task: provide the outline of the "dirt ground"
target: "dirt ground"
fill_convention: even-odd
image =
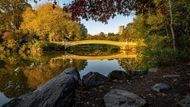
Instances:
[[[179,64],[181,65],[166,67],[160,67],[158,71],[156,72],[150,72],[146,74],[142,75],[131,76],[125,80],[110,81],[103,85],[97,87],[89,88],[81,87],[77,90],[76,95],[76,107],[105,107],[103,99],[104,95],[112,89],[120,89],[127,90],[134,93],[138,95],[147,101],[147,103],[144,107],[180,107],[178,103],[179,101],[185,97],[185,96],[190,94],[190,64]],[[168,84],[171,88],[170,90],[163,92],[156,92],[151,89],[152,86],[156,84],[157,83],[164,83]],[[180,77],[170,78],[163,78],[163,75],[167,75],[169,74],[175,74],[180,75]]]

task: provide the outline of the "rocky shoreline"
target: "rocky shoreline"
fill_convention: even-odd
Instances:
[[[107,79],[104,77],[104,83],[100,84],[97,77],[99,75],[103,76],[101,74],[93,73],[89,73],[87,77],[83,78],[84,85],[77,90],[77,94],[75,99],[76,101],[76,107],[190,107],[190,64],[183,64],[169,67],[151,68],[148,73],[140,72],[136,73],[132,76],[127,76],[120,71],[114,71],[109,75]],[[90,86],[85,83],[90,80],[92,82]],[[91,85],[94,84],[94,86]],[[102,82],[102,77],[101,80]]]
[[[175,66],[167,67],[153,68],[149,69],[149,72],[139,71],[135,72],[134,74],[128,75],[122,71],[113,71],[106,77],[96,72],[91,72],[87,74],[83,77],[81,82],[77,69],[71,68],[65,70],[65,71],[48,82],[33,92],[19,97],[11,101],[2,107],[190,107],[190,64],[182,64]]]

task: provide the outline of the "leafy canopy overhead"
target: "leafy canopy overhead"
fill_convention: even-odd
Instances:
[[[80,20],[80,18],[87,19],[92,19],[96,21],[108,22],[107,21],[107,20],[116,16],[117,14],[128,15],[133,11],[135,11],[138,13],[145,13],[149,10],[152,10],[156,8],[160,8],[161,5],[164,0],[159,0],[160,1],[159,3],[161,4],[156,4],[158,0],[74,0],[69,4],[68,5],[64,5],[63,9],[70,12],[73,19],[76,20]],[[57,6],[57,0],[54,0],[54,4],[52,6],[54,9],[56,4]],[[35,0],[34,0],[35,2],[37,1]],[[49,0],[51,1],[53,1],[53,0]]]

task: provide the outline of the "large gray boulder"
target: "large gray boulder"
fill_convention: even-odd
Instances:
[[[65,70],[59,75],[50,80],[45,84],[34,91],[30,93],[19,97],[12,100],[8,103],[3,106],[4,107],[72,107],[74,103],[74,99],[73,99],[75,94],[75,90],[79,85],[80,77],[78,71],[74,68],[69,68]]]
[[[112,71],[111,74],[110,72],[108,76],[109,80],[125,80],[127,75],[126,74],[124,71],[116,70]]]
[[[106,107],[141,107],[145,105],[146,103],[146,101],[137,95],[133,93],[129,92],[125,90],[116,89],[112,89],[111,91],[107,93],[104,97],[104,102]]]
[[[89,72],[88,74],[84,75],[82,80],[83,84],[84,85],[88,87],[92,87],[105,84],[108,80],[108,78],[101,74],[97,72]]]
[[[170,86],[164,83],[159,83],[155,84],[152,88],[152,90],[156,91],[157,92],[168,91],[170,88]]]

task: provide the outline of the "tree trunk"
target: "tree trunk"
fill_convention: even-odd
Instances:
[[[173,20],[172,9],[171,0],[167,0],[169,1],[169,5],[170,17],[170,29],[172,34],[173,48],[175,52],[176,49],[176,44],[175,35],[173,27]]]

